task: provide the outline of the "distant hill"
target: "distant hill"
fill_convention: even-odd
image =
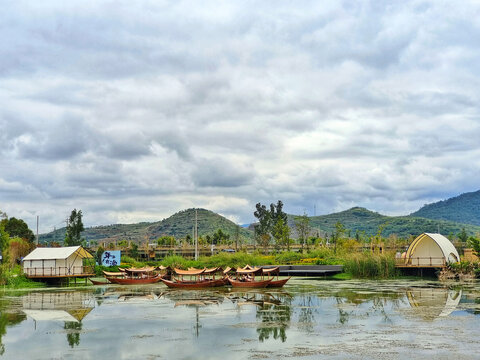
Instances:
[[[152,241],[164,235],[172,235],[178,238],[184,238],[188,235],[192,236],[192,230],[194,225],[195,215],[195,209],[188,209],[179,212],[162,221],[150,223],[145,222],[134,224],[118,224],[103,226],[92,227],[88,228],[82,233],[82,237],[90,241],[103,241],[107,242],[124,240],[137,242]],[[235,237],[236,228],[236,224],[222,216],[206,209],[197,209],[197,215],[198,233],[200,236],[211,235],[219,229],[230,235],[231,240]],[[61,243],[65,236],[65,227],[49,233],[40,235],[38,240],[42,243],[49,243],[53,241]],[[253,233],[247,229],[239,228],[239,237],[246,239],[253,239]]]
[[[408,216],[393,217],[384,215],[359,207],[355,207],[345,211],[321,216],[310,217],[310,224],[314,232],[318,232],[322,236],[332,233],[335,229],[335,224],[340,221],[347,230],[347,235],[354,236],[357,231],[367,236],[377,235],[380,227],[382,227],[381,235],[386,237],[393,234],[405,239],[411,235],[416,236],[424,232],[439,232],[446,235],[452,234],[457,235],[464,227],[469,235],[480,233],[480,191],[472,193],[466,193],[454,198],[424,206],[418,211]],[[178,238],[184,238],[188,235],[192,235],[195,213],[195,209],[188,209],[179,212],[161,221],[150,223],[146,222],[134,224],[119,224],[87,228],[81,235],[90,241],[107,242],[124,240],[133,241],[138,243],[152,241],[164,235],[172,235]],[[206,209],[197,209],[199,236],[210,235],[220,229],[234,239],[237,225],[224,217]],[[65,236],[65,227],[54,232],[40,235],[40,242],[47,243],[54,241],[62,243]],[[253,241],[253,227],[251,223],[246,229],[244,225],[239,227],[239,236],[247,242]],[[292,230],[292,237],[296,237],[294,215],[288,215],[288,223]]]
[[[187,210],[181,211],[160,222],[150,224],[148,228],[148,233],[151,234],[151,239],[155,239],[163,235],[172,235],[178,238],[183,238],[190,234],[191,237],[195,219],[195,209],[189,209]],[[212,234],[219,229],[228,234],[232,240],[234,238],[237,226],[235,223],[218,214],[206,209],[197,209],[197,214],[198,234],[201,236]],[[253,238],[253,233],[247,229],[240,227],[239,230],[239,236],[249,239]]]
[[[411,214],[411,216],[433,219],[437,219],[453,221],[455,222],[480,226],[480,189],[479,191],[466,193],[460,195],[449,199],[425,205],[417,211]]]
[[[335,224],[340,221],[350,233],[351,237],[355,235],[356,231],[363,232],[365,235],[370,236],[377,234],[380,226],[383,226],[381,236],[388,236],[392,234],[396,234],[400,237],[404,238],[412,235],[416,236],[424,232],[439,232],[446,235],[451,234],[458,234],[464,228],[470,234],[474,234],[480,231],[480,227],[471,225],[467,225],[449,221],[428,219],[410,216],[403,216],[395,217],[387,216],[358,207],[355,207],[348,210],[332,214],[320,216],[311,217],[310,225],[322,233],[331,234],[335,229]]]

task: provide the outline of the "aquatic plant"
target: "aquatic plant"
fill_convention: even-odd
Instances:
[[[344,264],[344,272],[352,274],[353,277],[360,278],[388,278],[395,277],[397,273],[395,266],[395,257],[391,254],[375,254],[364,252],[366,253],[354,254],[346,258]]]

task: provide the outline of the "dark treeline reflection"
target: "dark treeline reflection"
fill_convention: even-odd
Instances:
[[[239,306],[252,304],[256,306],[256,317],[259,321],[257,327],[258,339],[262,342],[267,339],[271,338],[285,342],[287,338],[286,331],[290,324],[292,313],[292,297],[288,292],[284,291],[268,292],[260,291],[258,292],[240,292],[236,294],[234,298]]]

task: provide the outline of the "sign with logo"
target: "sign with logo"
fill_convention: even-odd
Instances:
[[[102,257],[102,265],[105,266],[113,266],[120,265],[121,251],[119,250],[115,250],[117,251],[107,251],[103,252]]]

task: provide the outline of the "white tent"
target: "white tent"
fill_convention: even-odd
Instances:
[[[83,258],[93,258],[91,254],[86,251],[82,246],[72,246],[71,247],[49,248],[37,248],[34,250],[23,259],[23,264],[24,272],[28,277],[57,276],[65,276],[80,275],[84,273],[83,264]]]
[[[406,262],[411,265],[424,266],[441,266],[447,263],[457,262],[461,259],[456,249],[449,239],[440,234],[434,233],[423,233],[416,238],[410,245],[406,253]]]

